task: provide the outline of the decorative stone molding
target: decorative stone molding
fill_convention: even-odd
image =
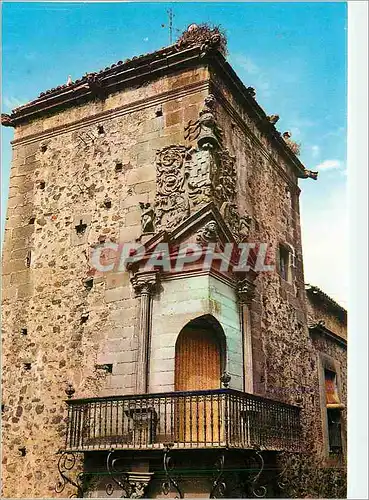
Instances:
[[[109,497],[114,493],[115,487],[113,483],[123,491],[122,497],[129,498],[144,498],[145,491],[154,473],[150,472],[122,471],[117,468],[117,464],[122,461],[122,457],[116,456],[114,450],[109,452],[107,457],[106,464],[107,471],[113,482],[106,485],[106,492]]]
[[[138,393],[146,393],[148,389],[149,357],[151,338],[152,308],[152,296],[156,291],[158,283],[158,272],[138,272],[132,277],[131,282],[137,295],[140,296],[140,307],[138,333],[138,353],[136,379],[136,389]]]
[[[131,278],[131,282],[135,292],[137,296],[148,295],[154,294],[156,291],[158,283],[158,272],[138,272]]]

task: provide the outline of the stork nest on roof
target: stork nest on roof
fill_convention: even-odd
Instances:
[[[197,25],[195,24],[190,25],[182,34],[177,41],[177,46],[179,47],[199,45],[202,46],[209,46],[218,50],[225,56],[227,55],[227,41],[224,33],[219,26],[212,26],[206,23]]]

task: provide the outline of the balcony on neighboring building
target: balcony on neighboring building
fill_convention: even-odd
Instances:
[[[174,449],[209,449],[214,448],[255,449],[278,451],[299,451],[301,435],[300,418],[300,408],[231,389],[209,390],[118,396],[100,398],[68,400],[68,426],[66,440],[66,450],[85,452],[103,450],[147,450],[164,449],[169,446]]]

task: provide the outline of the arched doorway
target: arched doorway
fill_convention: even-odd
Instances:
[[[203,391],[221,388],[220,379],[225,363],[225,337],[222,327],[212,316],[203,316],[192,321],[183,328],[177,339],[175,351],[175,391]],[[178,438],[181,442],[202,443],[214,443],[221,440],[221,416],[220,406],[222,402],[221,398],[212,394],[203,393],[199,395],[195,393],[182,396],[177,407]]]

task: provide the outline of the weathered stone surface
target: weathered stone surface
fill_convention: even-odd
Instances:
[[[229,151],[221,158],[229,169],[231,186],[222,174],[211,179],[218,189],[213,195],[216,201],[234,203],[242,216],[250,215],[249,241],[270,242],[275,256],[280,242],[292,244],[297,256],[292,283],[287,283],[275,271],[257,276],[255,294],[249,305],[254,392],[289,403],[303,405],[304,439],[321,454],[323,438],[319,401],[319,384],[316,360],[318,351],[326,352],[340,363],[344,380],[345,353],[325,339],[310,339],[308,331],[299,218],[299,191],[295,169],[255,122],[249,109],[242,105],[223,80],[204,65],[153,80],[138,88],[132,87],[96,100],[18,125],[15,130],[14,157],[4,250],[3,335],[4,363],[3,401],[8,409],[3,415],[4,491],[5,497],[54,497],[53,483],[57,480],[57,450],[65,445],[66,384],[73,384],[76,398],[132,394],[137,386],[138,326],[141,299],[135,296],[127,273],[95,274],[89,261],[90,252],[100,241],[119,242],[134,241],[141,236],[141,212],[139,203],[154,203],[165,186],[155,165],[157,150],[186,152],[188,144],[185,134],[189,120],[197,121],[209,91],[209,80],[224,100],[215,103],[217,125],[222,131],[207,130],[204,134]],[[175,343],[181,329],[196,316],[211,314],[223,327],[227,341],[227,365],[232,377],[231,387],[242,391],[244,374],[239,304],[235,289],[212,276],[192,276],[185,279],[164,281],[152,301],[152,330],[149,385],[152,392],[174,390]],[[201,182],[207,179],[207,166],[216,164],[212,151],[197,149],[191,156],[196,173],[195,194],[189,205],[190,212],[209,200]],[[179,220],[186,219],[188,206],[178,207],[181,200],[174,199],[170,202],[180,213]],[[112,374],[96,369],[96,364],[113,364]],[[333,318],[326,318],[332,330],[343,329]],[[27,442],[27,455],[20,459],[18,448]],[[87,290],[85,284],[88,276],[94,277],[93,286]],[[25,263],[29,248],[33,251],[30,267]],[[22,366],[26,359],[33,365],[26,373]],[[162,116],[154,116],[158,106],[162,106]],[[97,122],[103,125],[104,133],[99,135]],[[45,181],[44,189],[39,189],[38,180]],[[20,334],[22,328],[28,328],[26,337]],[[108,209],[104,200],[108,198],[112,204]],[[35,217],[35,224],[28,224],[31,216]],[[76,226],[86,225],[78,234]],[[67,488],[63,495],[75,493]],[[39,146],[47,142],[45,151]]]

